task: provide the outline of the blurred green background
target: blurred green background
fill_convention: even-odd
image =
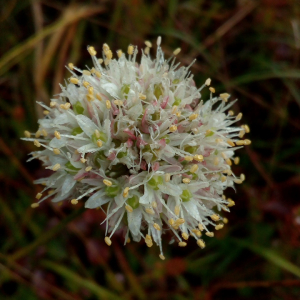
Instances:
[[[0,299],[91,299],[202,299],[206,300],[267,299],[300,299],[300,206],[299,197],[300,175],[300,113],[300,71],[299,67],[300,45],[300,4],[298,0],[264,0],[258,1],[236,0],[145,1],[141,0],[88,0],[84,1],[34,0],[2,0],[0,16],[0,189]],[[34,150],[34,144],[20,141],[25,129],[33,132],[37,130],[37,118],[43,115],[35,101],[49,102],[52,96],[60,91],[59,85],[69,76],[65,66],[69,61],[81,67],[92,64],[86,48],[91,44],[99,51],[105,41],[113,49],[126,49],[129,43],[143,47],[145,39],[155,42],[158,35],[162,35],[164,51],[168,57],[176,47],[181,47],[182,51],[177,57],[186,66],[196,57],[198,61],[191,67],[199,87],[210,76],[218,92],[226,91],[239,100],[232,109],[236,112],[242,111],[244,116],[241,124],[250,124],[252,145],[238,151],[242,162],[233,168],[237,174],[245,173],[247,181],[237,187],[237,194],[230,190],[226,193],[237,203],[230,214],[225,214],[230,223],[217,233],[215,238],[206,238],[207,247],[202,251],[193,241],[184,248],[168,244],[170,236],[166,235],[164,241],[165,262],[159,259],[157,247],[147,248],[144,242],[130,244],[124,247],[122,237],[115,233],[111,248],[105,245],[103,227],[98,224],[103,218],[101,211],[85,209],[65,203],[61,206],[47,201],[34,211],[30,206],[41,187],[32,185],[33,180],[40,177],[44,172],[37,160],[26,164],[28,153]]]

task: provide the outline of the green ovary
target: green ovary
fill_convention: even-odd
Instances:
[[[153,176],[148,182],[148,184],[151,188],[155,190],[159,190],[159,189],[158,185],[162,185],[163,183],[163,178],[160,176]]]
[[[80,127],[76,127],[75,129],[74,127],[71,133],[73,136],[74,134],[74,136],[79,134],[83,132],[83,131]]]
[[[129,205],[134,209],[138,208],[139,206],[139,200],[138,196],[134,195],[133,197],[129,198],[128,197],[127,204]]]
[[[192,193],[188,190],[183,190],[183,191],[180,197],[181,197],[182,201],[184,202],[188,202],[192,197]]]
[[[126,156],[127,156],[127,152],[126,151],[124,152],[120,152],[117,154],[117,158],[122,158]]]
[[[83,106],[82,105],[79,101],[78,101],[74,104],[73,109],[76,114],[83,114],[84,110]]]
[[[184,150],[187,152],[192,154],[196,152],[198,148],[198,146],[187,146],[183,148],[185,149]]]
[[[173,102],[173,106],[177,106],[181,103],[181,99],[176,97],[175,96],[175,101]]]
[[[154,94],[157,99],[158,100],[163,93],[163,89],[162,84],[155,84],[154,87]]]
[[[128,84],[124,84],[121,89],[121,92],[125,99],[127,99],[128,96],[127,96],[130,90],[130,85]]]
[[[92,142],[96,144],[98,140],[100,140],[104,142],[107,142],[107,136],[104,132],[100,131],[99,132],[99,136],[97,137],[96,133],[93,134],[91,138],[92,140]]]
[[[109,197],[113,198],[117,196],[119,194],[120,188],[119,186],[107,186],[105,189],[106,195]]]
[[[68,170],[67,171],[68,173],[73,175],[76,174],[77,174],[77,173],[80,169],[81,168],[77,168],[72,165],[70,161],[66,163],[65,166]]]

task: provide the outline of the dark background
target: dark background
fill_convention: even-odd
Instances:
[[[1,0],[0,20],[0,190],[0,299],[129,299],[202,299],[207,300],[266,299],[291,300],[300,298],[300,204],[299,200],[300,170],[300,121],[299,117],[300,95],[299,79],[300,31],[300,2],[296,0],[264,0],[258,1],[236,0],[145,1],[139,0],[115,1]],[[242,162],[233,171],[246,174],[246,181],[237,187],[237,193],[231,191],[227,193],[237,204],[227,216],[229,223],[212,238],[206,238],[207,247],[202,250],[192,241],[184,248],[168,244],[171,236],[165,235],[164,243],[165,261],[158,259],[159,250],[154,246],[148,249],[144,242],[130,244],[124,248],[121,236],[114,234],[112,247],[105,246],[103,228],[99,225],[104,216],[101,211],[84,209],[66,202],[60,206],[47,201],[34,211],[30,206],[41,187],[32,185],[33,180],[43,175],[44,171],[37,160],[26,164],[28,153],[35,149],[32,143],[20,141],[24,130],[37,131],[37,119],[43,115],[35,101],[49,102],[53,94],[59,93],[59,84],[70,76],[64,66],[70,61],[82,68],[92,65],[86,46],[93,45],[99,52],[105,41],[114,50],[127,48],[129,43],[143,47],[145,40],[155,41],[159,34],[163,38],[162,47],[168,57],[177,46],[183,48],[178,58],[185,65],[198,58],[192,69],[198,87],[210,76],[218,92],[226,91],[239,100],[232,109],[236,112],[243,111],[242,124],[249,124],[251,131],[248,136],[252,141],[251,145],[238,151]]]

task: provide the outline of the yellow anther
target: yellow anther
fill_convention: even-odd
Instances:
[[[173,113],[171,114],[175,114],[177,112],[178,106],[174,105],[172,108],[171,112]]]
[[[237,179],[237,178],[233,180],[236,184],[241,184],[243,181],[241,179]]]
[[[150,48],[152,47],[152,43],[150,41],[146,40],[145,43],[146,46]]]
[[[159,257],[161,260],[165,260],[165,256],[161,254],[160,253]]]
[[[113,54],[111,50],[108,50],[105,54],[107,58],[107,59],[111,60],[113,56]]]
[[[223,221],[226,225],[228,223],[228,219],[227,218],[223,218]]]
[[[114,104],[118,106],[122,106],[123,105],[123,101],[121,100],[114,100]]]
[[[245,176],[246,175],[242,174],[241,173],[240,178],[243,182],[245,180]]]
[[[244,128],[247,134],[248,133],[250,132],[250,129],[248,125],[244,125]]]
[[[91,74],[91,72],[87,70],[83,70],[82,73],[83,75],[90,76]]]
[[[29,131],[25,130],[24,133],[25,137],[30,138],[31,135]]]
[[[109,109],[111,108],[111,102],[108,100],[106,100],[106,108]]]
[[[244,140],[239,140],[234,143],[237,143],[235,144],[239,146],[240,145],[244,145],[245,144]]]
[[[128,237],[126,242],[129,243],[131,242],[131,239]]]
[[[244,140],[244,145],[250,145],[251,144],[251,140],[247,139]]]
[[[121,58],[123,53],[122,50],[118,49],[120,50],[117,50],[117,54],[118,58]]]
[[[157,204],[156,201],[153,201],[151,204],[153,208],[157,208]]]
[[[211,79],[210,78],[206,79],[205,84],[205,85],[209,86],[211,83]]]
[[[103,182],[106,186],[112,186],[112,182],[110,180],[104,179]]]
[[[149,242],[152,242],[152,239],[150,235],[148,233],[145,238],[145,241],[147,242],[151,241]]]
[[[209,217],[214,221],[219,221],[220,219],[220,217],[218,215],[214,214]]]
[[[212,131],[208,129],[207,131],[206,129],[206,136],[210,135],[212,132]]]
[[[48,134],[48,133],[44,128],[42,131],[42,134],[45,138]]]
[[[126,205],[125,208],[129,213],[132,213],[133,211],[133,209],[130,205]]]
[[[168,220],[168,222],[172,227],[175,223],[175,222],[173,218],[172,218]]]
[[[57,104],[57,102],[53,101],[50,102],[50,107],[55,107]]]
[[[90,86],[90,83],[86,81],[83,81],[83,85],[85,88],[89,88],[87,87]]]
[[[226,200],[226,197],[223,193],[222,198],[224,200]]]
[[[153,226],[156,230],[160,231],[161,230],[160,226],[156,223],[154,223]]]
[[[103,63],[103,59],[99,58],[101,59],[98,59],[99,64],[101,65]]]
[[[60,154],[60,150],[57,148],[53,148],[53,153],[57,155]]]
[[[215,226],[215,230],[221,230],[224,226],[224,224],[220,223],[222,224],[219,224]]]
[[[103,145],[103,142],[100,140],[97,141],[97,146],[100,147],[104,146]]]
[[[94,56],[98,53],[94,50],[96,49],[92,46],[90,46],[89,48],[88,46],[88,51],[91,56]]]
[[[70,108],[71,104],[70,103],[66,103],[64,104],[60,104],[60,108],[63,109],[68,110]]]
[[[185,222],[186,221],[182,218],[180,218],[175,221],[175,225],[179,226],[180,225],[184,224]]]
[[[189,236],[187,233],[183,232],[182,234],[182,238],[185,240],[188,240]]]
[[[190,115],[189,118],[190,121],[197,119],[198,115],[199,114],[194,113]]]
[[[72,70],[74,69],[74,64],[72,63],[68,63],[68,67]]]
[[[176,114],[177,117],[180,117],[181,116],[181,112],[179,110]]]
[[[71,204],[75,205],[78,204],[78,200],[76,199],[72,199],[71,202]]]
[[[93,101],[94,99],[94,95],[90,94],[87,94],[86,97],[89,102]]]
[[[52,169],[54,171],[58,171],[56,170],[60,169],[60,167],[61,167],[59,163],[58,163],[54,165]]]
[[[61,136],[59,132],[57,131],[55,131],[54,134],[57,139],[61,139]]]
[[[42,196],[42,193],[37,193],[36,198],[37,199],[39,200]]]
[[[171,125],[169,128],[169,129],[171,132],[175,132],[177,130],[177,126],[175,125]]]
[[[211,93],[215,93],[215,88],[211,87],[209,87],[209,89]]]
[[[214,232],[206,232],[205,234],[210,237],[214,237]]]
[[[224,173],[225,173],[229,175],[229,176],[233,174],[232,173],[231,169],[226,169],[221,172]]]
[[[31,208],[35,208],[39,207],[39,203],[32,203],[31,206]]]
[[[224,182],[228,179],[227,178],[226,176],[221,176],[221,181]]]
[[[188,244],[185,242],[180,242],[177,244],[181,247],[184,247]]]
[[[191,180],[189,178],[185,178],[181,181],[186,184],[190,183]]]
[[[232,164],[232,163],[230,159],[228,157],[225,161],[227,165],[228,164],[230,167]]]
[[[202,155],[195,155],[194,157],[194,161],[195,160],[199,162],[202,162],[204,158]]]
[[[216,165],[216,167],[219,163],[219,159],[220,158],[216,157],[214,159],[214,165]]]
[[[133,54],[134,50],[134,46],[133,45],[129,45],[127,51],[128,54],[131,55]]]
[[[39,130],[35,133],[35,137],[38,138],[41,136],[41,130]]]
[[[96,98],[100,101],[102,101],[102,96],[101,98],[100,94],[96,94]]]
[[[83,163],[85,163],[87,160],[88,159],[82,158],[79,160]]]
[[[234,160],[234,164],[238,165],[240,161],[240,158],[239,157],[235,157]]]
[[[223,141],[223,139],[219,138],[218,138],[214,141],[217,143],[222,143]]]
[[[93,92],[94,88],[91,86],[90,85],[87,89],[89,94],[93,94]]]
[[[167,173],[165,175],[165,181],[168,182],[170,181],[170,175],[171,174]]]
[[[101,73],[100,72],[96,70],[95,73],[95,75],[99,78],[101,78]]]
[[[148,55],[150,52],[150,48],[148,47],[147,46],[144,50],[145,55]]]
[[[231,146],[234,147],[235,145],[233,141],[229,139],[228,141],[227,139],[227,143]]]
[[[105,52],[109,50],[110,50],[110,48],[108,44],[106,43],[104,43],[103,46],[103,51]]]
[[[241,130],[239,134],[239,138],[243,138],[243,137],[245,134],[245,130],[243,130],[245,129]]]
[[[71,83],[74,84],[78,84],[79,82],[79,80],[77,78],[73,77],[71,77],[70,80]]]
[[[174,209],[174,212],[176,216],[179,216],[180,210],[180,208],[177,204]]]
[[[220,93],[220,98],[225,102],[227,102],[229,97],[231,96],[227,93],[222,93],[221,95]]]
[[[39,141],[38,140],[34,140],[34,144],[36,147],[40,147],[41,145]]]
[[[129,187],[126,187],[123,192],[123,197],[126,198],[128,197],[129,191]]]
[[[181,48],[178,48],[174,50],[173,53],[174,55],[178,55],[181,51]]]
[[[239,113],[236,117],[237,122],[238,121],[242,119],[243,114],[241,113]]]
[[[198,241],[197,239],[197,244],[200,248],[204,249],[202,248],[205,248],[205,242],[203,240],[199,239]]]
[[[98,140],[101,136],[101,135],[98,129],[97,128],[94,132],[95,135]]]
[[[231,110],[229,110],[228,113],[231,117],[232,116],[234,115],[234,112]]]
[[[227,199],[228,203],[227,206],[230,207],[234,206],[235,204],[235,202],[230,198]]]
[[[153,209],[151,208],[146,208],[145,211],[149,214],[154,215],[155,213]]]
[[[190,162],[191,161],[194,159],[192,156],[185,156],[184,159],[185,160]]]
[[[198,168],[199,168],[197,164],[195,164],[190,168],[190,172],[193,173],[197,172]]]
[[[105,237],[105,239],[104,239],[106,244],[109,246],[113,243],[112,242],[110,238],[109,237]]]
[[[44,110],[43,113],[44,115],[48,115],[49,113],[49,111],[48,110]]]
[[[139,93],[139,97],[141,100],[145,100],[147,98],[146,95],[145,95],[141,93]]]
[[[92,170],[92,166],[89,166],[85,168],[85,171],[88,172],[91,170]]]

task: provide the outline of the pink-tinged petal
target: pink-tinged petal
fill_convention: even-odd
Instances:
[[[165,109],[167,105],[169,100],[169,96],[166,96],[163,100],[161,104],[161,108],[164,109]]]
[[[141,148],[139,147],[144,146],[148,144],[143,140],[141,136],[138,136],[137,139],[137,144],[136,142],[137,147]]]
[[[161,139],[158,144],[162,147],[160,148],[163,149],[166,145],[166,140],[165,139]]]
[[[193,108],[188,104],[186,104],[185,107],[185,109],[191,112],[193,111]]]
[[[79,180],[83,178],[89,174],[89,172],[86,172],[84,168],[82,169],[74,176],[74,180]]]
[[[148,127],[148,126],[146,118],[148,110],[148,108],[146,108],[141,122],[142,128],[141,128],[144,133],[148,133],[148,134],[150,133]]]
[[[133,146],[133,141],[130,139],[128,139],[126,143],[127,147],[130,148]]]
[[[182,173],[182,177],[190,179],[192,179],[192,175],[189,175],[184,173],[183,175]]]
[[[158,170],[160,165],[159,166],[159,162],[155,162],[152,166],[152,170],[156,172]]]
[[[108,157],[107,158],[107,159],[112,161],[113,160],[116,158],[116,154],[117,153],[114,152],[110,153]]]
[[[134,132],[127,128],[122,131],[127,134],[128,134],[131,139],[136,140],[136,135],[135,137]]]
[[[142,170],[146,171],[147,169],[147,164],[145,160],[142,160],[140,166]]]

